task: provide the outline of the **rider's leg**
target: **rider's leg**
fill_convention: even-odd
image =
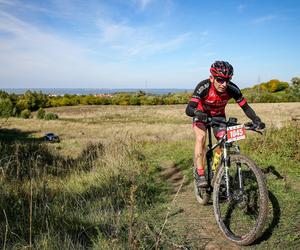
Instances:
[[[204,124],[195,124],[194,123],[193,128],[195,135],[195,139],[194,158],[194,164],[196,168],[197,172],[200,177],[204,177],[205,175],[205,164],[206,156],[205,158],[206,150],[205,146],[206,138],[206,128]],[[207,184],[205,178],[201,178],[201,181],[200,186],[204,186]]]

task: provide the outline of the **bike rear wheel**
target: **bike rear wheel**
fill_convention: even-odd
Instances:
[[[197,185],[197,183],[194,177],[194,189],[194,190],[197,201],[202,205],[206,205],[209,201],[211,197],[211,193],[209,189],[210,188],[199,188]],[[194,166],[193,171],[194,171],[193,173],[195,177],[196,174],[196,169]]]
[[[219,227],[225,236],[225,237],[239,245],[249,245],[259,237],[261,236],[266,222],[268,210],[268,195],[266,185],[263,174],[253,161],[244,155],[230,155],[230,166],[228,170],[229,184],[230,198],[227,197],[226,192],[226,180],[224,180],[225,176],[224,165],[221,166],[217,174],[214,185],[213,198],[214,211],[216,220]]]

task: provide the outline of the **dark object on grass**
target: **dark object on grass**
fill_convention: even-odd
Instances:
[[[44,137],[45,141],[54,142],[60,142],[60,140],[58,136],[53,133],[48,133],[44,135]]]

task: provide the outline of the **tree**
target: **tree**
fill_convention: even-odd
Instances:
[[[24,109],[26,110],[22,110],[20,116],[21,118],[25,119],[29,119],[31,116],[31,111],[28,109]]]
[[[9,97],[9,94],[7,92],[0,90],[0,98],[4,98],[2,99],[7,98]]]
[[[296,101],[300,101],[300,79],[299,77],[295,77],[291,79],[292,84],[291,89],[292,100]]]
[[[300,77],[294,77],[291,79],[292,85],[293,87],[300,88]]]
[[[272,93],[276,92],[281,91],[289,87],[289,84],[286,82],[282,82],[276,79],[273,79],[271,80],[267,83],[268,87],[268,91]]]
[[[43,108],[39,108],[38,112],[37,113],[37,119],[44,119],[45,115],[45,110]]]
[[[136,95],[132,95],[129,100],[129,104],[132,105],[140,105],[140,100],[138,96]]]
[[[13,108],[13,104],[12,101],[8,98],[0,98],[0,117],[3,118],[7,118],[11,116],[12,116],[14,107]]]

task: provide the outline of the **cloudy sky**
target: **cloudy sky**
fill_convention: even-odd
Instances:
[[[251,86],[260,82],[276,78],[288,82],[292,77],[300,76],[300,2],[296,0],[249,0],[245,1],[229,0],[208,1],[204,0],[41,0],[0,0],[0,87],[5,88],[29,87],[44,88],[55,87],[76,88],[80,87],[105,88],[194,88],[197,83],[209,76],[209,68],[214,60],[227,60],[234,66],[235,74],[233,81],[242,87]]]

